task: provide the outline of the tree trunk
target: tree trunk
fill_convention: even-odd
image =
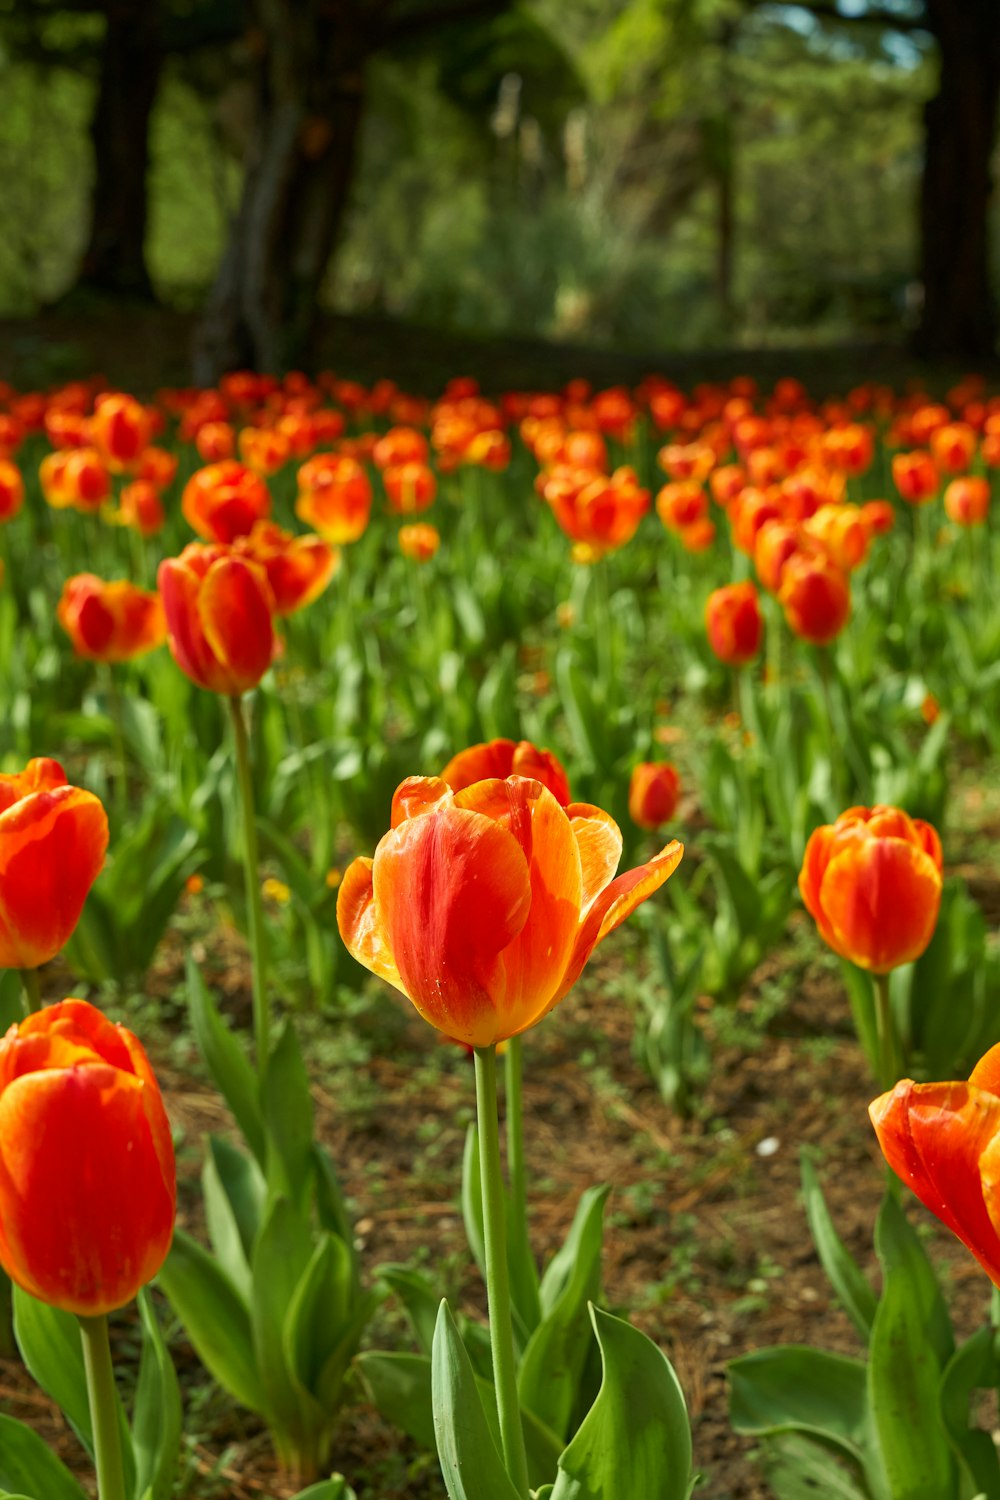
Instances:
[[[76,285],[112,294],[153,299],[153,291],[145,257],[150,119],[162,71],[163,59],[159,0],[108,0],[106,29],[102,46],[98,95],[91,126],[95,167],[90,235]]]
[[[243,193],[217,277],[195,336],[194,375],[201,384],[214,383],[224,371],[245,366],[276,372],[308,361],[317,322],[320,289],[349,196],[364,99],[365,64],[374,49],[383,7],[379,0],[256,0],[254,41],[259,45],[256,122],[248,149]]]
[[[1000,99],[1000,11],[996,0],[927,0],[929,22],[940,52],[940,89],[925,107],[925,158],[921,200],[921,270],[924,292],[922,320],[915,343],[925,356],[974,360],[995,355],[997,335],[996,309],[990,286],[989,210],[992,190],[991,159],[996,140]]]

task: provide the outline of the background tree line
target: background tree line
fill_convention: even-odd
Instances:
[[[663,347],[905,329],[925,355],[980,359],[996,352],[997,210],[992,191],[1000,101],[1000,17],[993,0],[429,0],[0,0],[0,165],[6,186],[8,234],[0,245],[0,309],[15,312],[69,293],[175,300],[200,307],[194,370],[203,381],[241,363],[277,368],[306,359],[320,307],[382,311],[446,325]]]

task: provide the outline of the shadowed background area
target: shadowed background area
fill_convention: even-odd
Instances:
[[[0,161],[7,209],[0,251],[0,312],[15,363],[40,379],[109,360],[116,378],[129,369],[130,342],[159,343],[161,366],[208,383],[229,367],[281,369],[323,361],[347,368],[419,360],[432,329],[477,363],[477,340],[532,339],[650,360],[699,350],[823,349],[846,345],[979,365],[996,356],[997,207],[991,194],[1000,92],[1000,25],[994,0],[576,0],[32,0],[0,0]]]

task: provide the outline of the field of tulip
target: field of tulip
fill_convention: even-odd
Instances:
[[[213,390],[162,390],[142,400],[93,380],[31,393],[0,387],[0,1500],[687,1500],[695,1483],[706,1500],[1000,1500],[1000,1460],[983,1395],[999,1387],[1000,1215],[1000,593],[1000,399],[973,375],[942,395],[865,385],[820,402],[795,380],[723,384],[493,393],[456,378],[434,402],[380,382],[235,373]]]

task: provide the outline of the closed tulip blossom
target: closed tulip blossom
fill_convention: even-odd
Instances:
[[[827,645],[841,632],[849,619],[851,602],[850,586],[846,575],[832,558],[822,553],[810,554],[801,551],[795,553],[785,565],[778,594],[789,628],[801,639],[814,645]]]
[[[940,486],[940,474],[931,455],[922,449],[912,452],[895,454],[892,461],[892,477],[901,498],[913,505],[926,504],[934,498]]]
[[[0,523],[6,522],[14,518],[19,512],[22,506],[24,497],[24,482],[20,471],[16,464],[7,459],[0,458]]]
[[[0,1265],[20,1288],[51,1306],[87,1318],[99,1317],[128,1303],[159,1271],[171,1245],[176,1207],[176,1178],[171,1132],[159,1089],[142,1046],[129,1031],[108,1021],[94,1006],[71,998],[43,1010],[10,1029],[0,1043]]]
[[[100,800],[88,791],[68,785],[63,769],[54,759],[31,759],[23,772],[0,775],[0,968],[34,969],[52,959],[65,946],[79,919],[87,895],[103,866],[108,842],[108,819]]]
[[[453,791],[460,791],[477,782],[489,779],[505,779],[512,775],[536,780],[548,789],[562,806],[567,807],[572,800],[568,778],[560,761],[550,750],[538,747],[528,740],[517,742],[503,737],[471,746],[455,755],[440,773],[441,777]]]
[[[435,499],[437,491],[437,481],[433,472],[426,463],[413,460],[391,465],[383,471],[383,481],[390,510],[393,514],[404,515],[419,513],[429,508]]]
[[[680,779],[676,768],[668,762],[641,762],[634,767],[630,777],[629,800],[630,816],[637,826],[647,830],[654,830],[671,821],[675,814],[680,796]]]
[[[936,925],[942,890],[942,849],[935,828],[895,807],[850,808],[832,824],[817,828],[808,841],[799,878],[799,891],[824,940],[835,952],[874,974],[882,974],[920,957],[929,944]]]
[[[151,435],[150,417],[145,408],[135,398],[123,393],[109,393],[99,397],[90,424],[91,440],[112,469],[119,471],[134,467]]]
[[[250,532],[257,521],[268,518],[271,510],[271,498],[264,480],[250,468],[234,460],[212,464],[195,472],[185,486],[180,507],[185,519],[195,532],[206,541],[228,544]]]
[[[991,495],[989,482],[981,476],[967,476],[950,481],[944,492],[944,509],[950,521],[964,527],[980,525],[986,521],[989,512]]]
[[[270,665],[276,650],[273,616],[276,603],[264,566],[234,548],[192,543],[176,558],[166,559],[159,565],[158,584],[165,611],[169,647],[176,662],[190,679],[207,690],[235,698],[257,686]]]
[[[120,524],[130,527],[144,537],[156,535],[163,528],[166,518],[158,487],[149,481],[139,479],[123,486],[119,498],[119,509],[116,519]]]
[[[57,609],[57,620],[70,637],[75,653],[84,658],[110,663],[128,660],[158,647],[166,638],[166,625],[162,603],[157,593],[140,589],[127,580],[107,582],[92,574],[78,574],[66,581]]]
[[[763,620],[756,588],[752,582],[748,580],[716,589],[710,594],[706,604],[705,619],[709,643],[713,652],[722,662],[732,666],[744,666],[756,656],[760,648],[763,631]]]
[[[402,526],[398,534],[398,544],[403,555],[410,560],[419,563],[429,562],[439,550],[441,538],[437,529],[432,524],[420,522]]]
[[[338,896],[338,925],[353,957],[406,995],[425,1020],[450,1037],[482,1050],[531,1028],[571,990],[595,947],[674,872],[683,851],[675,840],[647,864],[614,878],[623,843],[616,823],[603,811],[582,803],[563,808],[540,782],[516,776],[480,781],[456,793],[441,778],[411,778],[398,788],[393,801],[392,827],[379,844],[374,860],[359,858],[347,869]]]
[[[295,509],[298,516],[329,542],[338,546],[357,541],[368,526],[372,504],[372,490],[370,480],[358,459],[342,455],[321,453],[308,460],[298,471],[299,491]]]
[[[968,1081],[916,1083],[906,1078],[873,1102],[868,1110],[881,1148],[890,1167],[932,1213],[956,1235],[979,1262],[995,1285],[1000,1286],[1000,1046],[995,1046],[977,1063]]]
[[[339,565],[340,555],[329,543],[314,535],[293,535],[270,521],[258,521],[248,536],[234,544],[234,552],[246,555],[264,568],[273,595],[275,612],[282,616],[291,614],[313,602],[327,588]]]

